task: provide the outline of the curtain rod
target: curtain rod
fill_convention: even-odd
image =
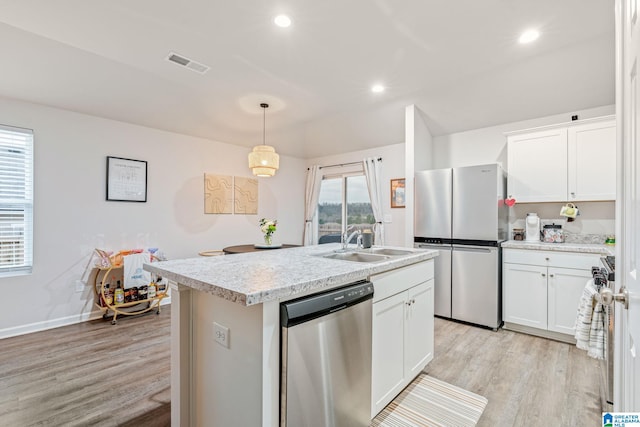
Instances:
[[[320,165],[319,169],[329,168],[336,167],[341,167],[345,166],[352,165],[362,164],[362,161],[358,161],[356,162],[351,162],[338,164],[321,166]],[[382,157],[380,157],[376,159],[379,161],[382,161]]]

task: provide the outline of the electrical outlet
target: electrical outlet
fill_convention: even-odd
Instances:
[[[229,328],[221,325],[216,322],[213,322],[214,330],[214,340],[224,347],[229,348],[230,347],[229,342],[230,337],[229,335],[230,333]]]
[[[83,292],[85,288],[85,283],[80,280],[76,280],[75,283],[75,292],[80,293],[78,292]]]

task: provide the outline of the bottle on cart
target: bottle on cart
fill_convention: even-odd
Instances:
[[[114,293],[114,304],[117,305],[123,304],[125,301],[125,294],[124,290],[120,281],[118,280],[117,282],[117,286]]]
[[[147,297],[148,299],[155,298],[156,296],[156,284],[153,282],[152,282],[148,285],[147,290]]]
[[[161,295],[166,294],[167,286],[166,282],[161,280],[156,284],[157,290],[156,288],[156,293],[158,296]]]
[[[103,285],[101,281],[97,289],[99,289],[98,293],[99,295],[99,303],[100,307],[105,307],[106,305],[105,299],[102,292],[102,287]]]
[[[113,305],[113,293],[111,289],[110,290],[110,285],[108,282],[104,287],[104,292],[105,304],[108,306]]]
[[[140,286],[138,290],[138,300],[145,300],[148,298],[147,293],[147,286]]]
[[[138,288],[136,287],[132,287],[131,290],[131,301],[138,301]]]

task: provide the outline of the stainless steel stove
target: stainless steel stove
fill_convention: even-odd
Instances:
[[[613,410],[613,376],[614,344],[614,330],[615,304],[603,305],[605,317],[605,325],[606,329],[604,346],[605,358],[600,363],[600,384],[602,411],[609,412]],[[615,292],[615,256],[607,256],[601,258],[601,266],[592,267],[592,272],[594,283],[599,291],[603,286],[610,289]]]

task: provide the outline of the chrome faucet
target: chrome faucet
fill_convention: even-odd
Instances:
[[[343,250],[346,250],[350,241],[352,240],[354,236],[358,236],[356,241],[358,248],[362,247],[362,241],[361,230],[357,229],[350,234],[348,234],[351,229],[355,228],[355,224],[350,226],[348,226],[342,236],[341,242]]]

